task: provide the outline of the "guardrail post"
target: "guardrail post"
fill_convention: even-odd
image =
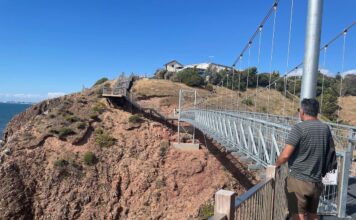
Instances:
[[[272,178],[274,180],[273,183],[272,199],[271,206],[271,214],[270,219],[273,220],[274,218],[274,207],[275,193],[275,189],[276,175],[277,167],[273,165],[269,165],[268,167],[267,165],[266,172],[266,179]]]
[[[233,220],[235,216],[235,192],[224,190],[220,190],[215,193],[215,198],[214,215],[211,219],[224,219],[226,215],[226,220]]]
[[[341,218],[345,218],[346,216],[346,208],[347,198],[348,184],[349,176],[351,161],[351,151],[347,150],[339,153],[342,155],[342,156],[339,162],[338,167],[338,198],[337,205],[338,203],[337,210],[337,216]]]

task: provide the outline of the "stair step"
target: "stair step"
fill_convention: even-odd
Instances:
[[[252,163],[254,161],[251,157],[247,156],[242,156],[244,157],[240,157],[239,160],[242,162],[248,162]]]
[[[231,155],[237,158],[239,158],[245,156],[245,154],[241,152],[232,152]]]
[[[251,170],[259,170],[263,168],[264,167],[258,164],[250,164],[252,165],[248,165],[248,169]]]

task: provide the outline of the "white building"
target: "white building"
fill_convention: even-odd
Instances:
[[[226,66],[224,65],[213,63],[197,63],[199,64],[195,64],[185,65],[183,69],[192,68],[194,68],[203,71],[207,71],[208,69],[214,72],[218,72],[222,70],[231,70],[231,67]]]
[[[176,72],[182,69],[183,69],[184,66],[182,64],[175,60],[171,61],[167,63],[164,65],[166,70],[169,72]]]
[[[202,71],[204,72],[208,70],[210,70],[214,72],[219,72],[219,71],[227,69],[227,70],[231,70],[231,67],[226,66],[224,65],[213,63],[199,63],[195,64],[183,65],[177,61],[175,60],[171,61],[164,65],[166,70],[170,72],[178,72],[184,69],[194,68],[198,70],[198,71]]]

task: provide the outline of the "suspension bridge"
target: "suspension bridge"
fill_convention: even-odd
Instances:
[[[299,122],[299,118],[288,114],[286,110],[286,104],[288,100],[293,102],[293,106],[297,107],[302,98],[315,98],[318,72],[321,72],[319,67],[327,69],[327,51],[341,41],[340,55],[341,59],[340,68],[342,74],[345,70],[345,56],[347,48],[347,38],[356,22],[353,21],[322,46],[320,48],[321,25],[323,0],[309,0],[305,45],[304,61],[294,67],[290,68],[291,49],[291,41],[293,29],[294,0],[290,0],[290,12],[287,43],[286,72],[280,77],[274,80],[272,71],[276,33],[276,24],[278,7],[280,2],[276,0],[261,21],[235,60],[232,64],[232,69],[219,84],[236,92],[236,96],[224,97],[230,101],[212,104],[207,102],[207,98],[200,98],[196,91],[180,91],[178,123],[184,122],[190,124],[223,146],[226,150],[238,158],[251,160],[250,169],[267,169],[265,180],[235,200],[232,192],[222,190],[216,193],[216,199],[214,219],[285,219],[287,215],[284,193],[284,179],[287,174],[287,167],[277,170],[272,166],[275,162],[283,148],[288,134],[292,126]],[[340,108],[338,108],[335,122],[325,121],[331,129],[336,143],[338,162],[338,169],[334,175],[336,180],[331,182],[324,180],[324,191],[320,198],[318,211],[320,215],[330,215],[342,218],[347,216],[348,188],[350,172],[355,172],[351,167],[356,140],[356,127],[342,124],[340,117]],[[259,74],[256,75],[256,85],[254,94],[241,96],[241,86],[243,82],[249,90],[249,73],[252,46],[256,43],[257,65],[258,70],[261,62],[262,39],[263,33],[270,19],[272,25],[269,60],[268,59],[270,71],[267,86],[263,88],[259,85]],[[271,110],[272,103],[270,95],[274,85],[282,81],[283,88],[282,94],[285,100],[280,115],[273,114]],[[321,93],[319,97],[321,113],[324,105],[325,91],[329,85],[325,85],[325,72],[322,77]],[[297,69],[303,69],[301,90],[300,95],[296,93],[297,81],[298,77],[294,75]],[[241,81],[242,60],[247,56],[247,72],[246,82]],[[342,100],[343,92],[343,77],[338,85],[339,105]],[[252,111],[248,111],[242,100],[253,100],[254,105]],[[258,96],[268,96],[266,103],[258,103]],[[228,80],[232,81],[237,78],[237,89],[232,82],[230,86]],[[190,100],[194,100],[190,104],[185,100],[193,94]],[[321,65],[319,65],[320,52],[323,55]],[[290,84],[293,88],[287,88]],[[262,105],[264,111],[260,111]]]
[[[303,98],[315,98],[317,94],[316,90],[318,73],[323,68],[327,68],[328,49],[336,47],[341,41],[340,55],[340,73],[345,72],[345,65],[347,45],[347,39],[356,25],[354,20],[328,41],[320,47],[321,25],[323,0],[308,0],[308,11],[305,44],[304,61],[294,66],[290,65],[292,51],[293,19],[295,12],[295,0],[283,1],[290,3],[288,32],[286,48],[287,53],[284,74],[276,78],[273,74],[273,68],[276,38],[277,34],[277,13],[279,9],[280,1],[275,0],[232,64],[231,69],[221,81],[219,87],[224,87],[230,92],[213,103],[209,97],[203,97],[194,90],[181,90],[179,94],[178,125],[179,134],[184,128],[180,123],[189,124],[193,127],[193,141],[196,128],[204,134],[219,143],[226,151],[239,158],[249,161],[249,169],[266,170],[264,180],[245,193],[236,198],[233,192],[221,190],[216,193],[215,198],[214,219],[285,219],[287,215],[286,204],[284,196],[284,180],[287,174],[287,166],[277,170],[273,165],[283,148],[288,134],[292,126],[299,122],[299,118],[290,112],[287,107],[287,103],[292,103],[292,109],[296,109]],[[355,189],[355,181],[349,181],[351,176],[356,176],[355,170],[351,168],[356,141],[356,127],[344,124],[340,118],[340,107],[338,107],[334,121],[324,121],[331,129],[336,145],[338,161],[338,170],[330,174],[328,179],[323,179],[324,191],[320,198],[318,211],[320,215],[343,218],[348,216],[347,207],[355,208],[356,202],[348,200],[348,187]],[[253,77],[256,82],[254,89],[250,86],[252,79],[250,72],[252,66],[251,57],[254,48],[257,61],[255,65],[259,71],[261,64],[261,52],[264,48],[262,38],[263,34],[267,28],[271,28],[271,40],[269,46],[270,50],[268,58],[269,70],[267,86],[262,87],[259,72]],[[119,79],[113,89],[104,88],[103,97],[125,97],[127,101],[140,108],[129,91],[131,79]],[[283,97],[280,114],[273,112],[274,105],[271,91],[276,89],[277,84],[282,85],[281,93]],[[318,98],[320,102],[320,112],[323,116],[323,109],[327,108],[325,101],[325,91],[331,86],[325,82],[326,74],[322,73],[321,90]],[[337,104],[342,105],[343,87],[342,76],[336,89],[339,97]],[[243,64],[244,59],[248,77],[242,77]],[[301,80],[301,91],[297,92],[298,80]],[[295,75],[296,71],[302,69],[303,76]],[[252,100],[253,105],[249,106],[245,100]],[[243,84],[246,90],[251,90],[243,94]],[[265,101],[261,102],[261,95]],[[178,142],[181,137],[178,133]]]

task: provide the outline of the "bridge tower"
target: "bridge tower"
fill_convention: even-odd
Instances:
[[[316,98],[316,91],[318,70],[320,49],[321,27],[322,22],[323,4],[323,0],[308,0],[308,11],[306,29],[305,47],[304,58],[304,62],[302,82],[301,95],[301,100],[305,98]]]

